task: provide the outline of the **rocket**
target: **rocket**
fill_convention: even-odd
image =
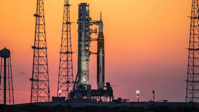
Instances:
[[[103,29],[102,14],[101,12],[100,15],[100,21],[98,21],[99,23],[99,32],[98,36],[97,51],[97,85],[98,89],[103,89],[104,87],[104,83],[105,77],[104,79],[105,75],[105,69],[103,68],[105,68],[104,64],[105,66],[104,61],[105,63],[104,56],[104,40]]]

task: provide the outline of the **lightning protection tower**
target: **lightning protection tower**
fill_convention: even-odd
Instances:
[[[198,0],[192,0],[191,16],[190,29],[189,45],[188,52],[188,67],[187,72],[186,89],[186,102],[198,102],[199,100],[199,23],[198,18],[199,20],[198,9]]]
[[[73,68],[72,53],[71,36],[71,30],[70,13],[70,7],[69,0],[64,0],[64,7],[63,16],[62,33],[61,41],[60,56],[59,66],[58,83],[57,92],[57,96],[66,96],[64,97],[69,98],[68,94],[72,91],[73,87]],[[60,95],[59,90],[63,91],[62,92]]]
[[[31,103],[36,102],[46,102],[50,101],[50,97],[49,82],[48,64],[47,51],[46,36],[45,25],[44,8],[44,4],[43,0],[37,0],[36,14],[33,15],[36,17],[35,31],[34,44],[32,47],[33,51],[34,49],[33,56],[33,63],[32,74],[32,78],[30,78],[31,84],[31,97],[30,101]]]
[[[0,51],[0,60],[1,64],[0,69],[0,104],[5,104],[3,105],[10,104],[14,104],[14,99],[13,84],[12,73],[11,62],[10,51],[8,49],[4,48],[4,49]]]

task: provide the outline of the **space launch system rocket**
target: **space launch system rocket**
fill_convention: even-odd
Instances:
[[[105,75],[105,69],[103,68],[105,68],[104,64],[105,66],[104,61],[105,63],[104,56],[104,40],[103,29],[102,14],[100,13],[99,29],[98,39],[97,48],[97,83],[98,89],[103,89],[104,87],[104,83],[105,77],[104,79]]]

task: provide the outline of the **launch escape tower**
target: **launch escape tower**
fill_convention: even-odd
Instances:
[[[0,51],[0,63],[1,61],[0,70],[0,104],[14,104],[14,97],[13,84],[12,73],[11,62],[10,51],[8,49],[4,48],[4,49]]]
[[[59,70],[58,79],[57,96],[65,96],[67,98],[68,98],[68,94],[72,91],[73,87],[73,82],[74,84],[73,77],[73,68],[72,53],[71,36],[71,30],[70,13],[70,7],[69,0],[65,0],[64,3],[63,19],[62,30],[61,44],[60,53]],[[60,95],[59,90],[61,90],[62,94]]]
[[[36,102],[49,102],[50,100],[50,94],[49,81],[48,64],[47,51],[46,36],[45,25],[44,8],[44,4],[43,0],[37,0],[36,13],[35,15],[34,13],[34,17],[36,17],[35,32],[34,42],[34,46],[32,46],[33,51],[33,63],[32,74],[32,78],[30,78],[31,84],[31,97],[30,101],[31,103]]]
[[[186,89],[186,102],[198,102],[199,100],[199,22],[198,18],[199,20],[198,0],[192,0],[191,16],[190,29],[189,45],[188,52],[188,65],[187,72]]]

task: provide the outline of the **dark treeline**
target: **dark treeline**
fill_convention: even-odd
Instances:
[[[0,112],[199,112],[199,109],[194,107],[183,107],[173,108],[166,106],[154,106],[152,105],[147,108],[139,107],[112,107],[114,108],[108,107],[96,107],[92,106],[86,107],[81,107],[75,108],[63,106],[38,106],[34,105],[18,106],[0,105]]]

